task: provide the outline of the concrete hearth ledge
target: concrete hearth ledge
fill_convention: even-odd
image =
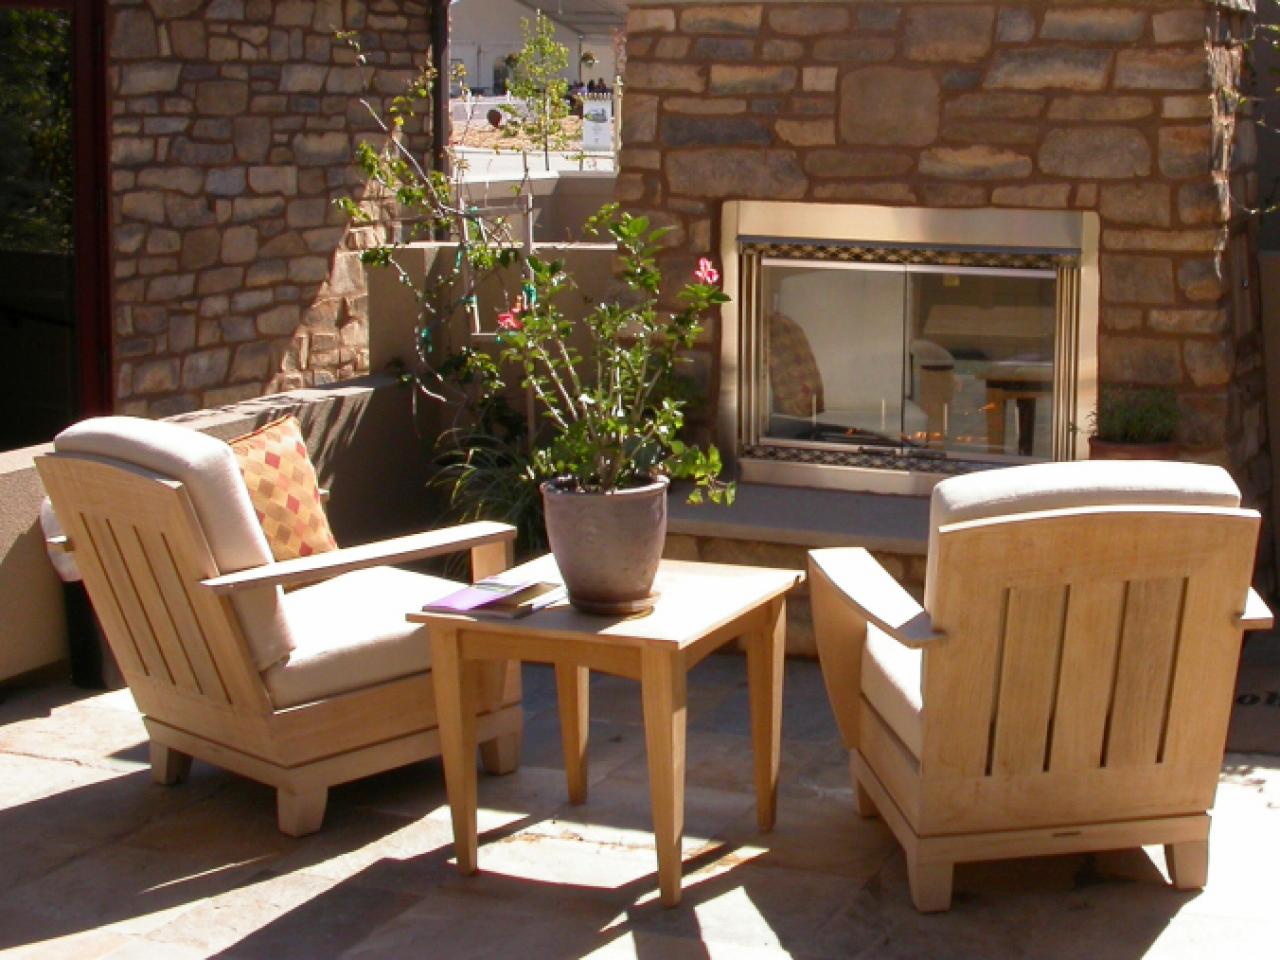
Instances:
[[[924,556],[927,550],[929,498],[790,487],[753,483],[739,483],[733,506],[689,505],[686,501],[687,485],[676,484],[669,499],[668,532],[673,534],[759,541],[808,547],[861,546],[875,551]]]

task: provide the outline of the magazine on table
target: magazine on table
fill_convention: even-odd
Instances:
[[[564,598],[565,594],[563,585],[555,582],[529,581],[512,581],[498,575],[446,595],[423,606],[423,612],[462,614],[513,619],[527,616]]]

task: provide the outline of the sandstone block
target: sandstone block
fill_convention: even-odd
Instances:
[[[744,112],[747,108],[746,100],[738,98],[703,98],[671,97],[664,102],[665,112],[695,115],[730,115]]]
[[[944,140],[993,145],[1033,145],[1039,137],[1039,127],[1034,124],[999,121],[949,120],[942,125],[941,134]]]
[[[1216,334],[1224,332],[1227,328],[1229,321],[1228,311],[1224,309],[1189,309],[1167,310],[1151,310],[1148,323],[1152,329],[1159,332],[1186,334]]]
[[[1208,127],[1198,126],[1164,127],[1159,131],[1159,163],[1161,172],[1166,176],[1177,178],[1207,175],[1210,171],[1210,160],[1212,145],[1212,132]]]
[[[1219,232],[1213,229],[1172,231],[1164,230],[1136,230],[1132,231],[1106,230],[1103,235],[1103,246],[1109,249],[1120,250],[1174,252],[1210,252],[1218,248]]]
[[[1024,43],[1033,39],[1035,35],[1036,25],[1035,15],[1031,10],[1016,8],[1005,8],[1000,11],[997,24],[997,40],[1002,43]]]
[[[784,142],[796,146],[826,146],[835,144],[835,124],[833,120],[800,120],[782,119],[776,122],[775,128],[778,135]]]
[[[330,207],[328,202],[322,199],[290,200],[286,212],[286,223],[290,228],[295,229],[319,226],[325,223],[328,216]]]
[[[1190,225],[1203,225],[1226,222],[1229,218],[1230,206],[1230,198],[1225,184],[1217,181],[1203,181],[1184,185],[1179,189],[1178,200],[1179,218],[1182,223]]]
[[[179,382],[179,361],[175,358],[166,358],[138,363],[133,367],[132,393],[142,395],[162,393],[177,389]]]
[[[1129,127],[1101,127],[1092,129],[1064,128],[1050,130],[1043,143],[1037,160],[1043,172],[1058,176],[1112,179],[1147,176],[1151,171],[1151,150],[1147,141],[1139,131]]]
[[[796,61],[805,55],[805,45],[801,42],[796,40],[777,38],[768,38],[761,43],[760,50],[760,56],[762,60],[771,62],[780,61]]]
[[[164,204],[164,194],[157,191],[148,190],[128,193],[121,198],[121,209],[124,216],[129,219],[140,220],[156,224],[164,223],[165,219]]]
[[[1116,89],[1185,90],[1207,89],[1209,84],[1208,63],[1203,47],[1187,49],[1125,50],[1117,55],[1115,82]]]
[[[620,152],[619,158],[620,168],[630,171],[638,170],[657,171],[661,169],[662,152],[651,148],[623,148]]]
[[[997,89],[1036,90],[1062,89],[1086,92],[1105,90],[1112,54],[1109,50],[1063,47],[1038,49],[1011,49],[998,52],[987,75],[985,87]]]
[[[248,169],[248,183],[256,193],[292,195],[297,194],[297,168],[290,165],[278,166],[253,166]]]
[[[1230,404],[1226,392],[1178,397],[1181,416],[1177,438],[1183,445],[1203,447],[1222,447],[1226,441],[1226,427],[1229,417]]]
[[[663,118],[661,126],[661,136],[663,144],[668,147],[767,144],[772,140],[772,132],[767,121],[756,117],[694,117],[682,115],[668,115]]]
[[[804,196],[808,181],[801,170],[798,156],[794,151],[745,148],[723,148],[708,150],[673,150],[667,156],[668,180],[672,193],[713,198],[733,197],[771,199],[798,199]]]
[[[114,137],[111,141],[110,159],[112,164],[121,165],[139,165],[151,162],[155,158],[156,144],[154,138],[144,137]]]
[[[324,66],[304,63],[294,63],[284,65],[281,74],[279,89],[287,93],[315,93],[321,91],[324,87],[329,68]]]
[[[710,67],[710,89],[712,93],[729,94],[781,93],[791,91],[796,85],[798,73],[794,67],[765,65],[733,65],[715,64]]]
[[[1040,36],[1045,39],[1095,44],[1110,44],[1131,43],[1142,35],[1146,22],[1146,14],[1140,11],[1124,9],[1111,9],[1100,7],[1070,10],[1047,9]]]
[[[802,68],[801,84],[803,90],[811,92],[834,92],[836,87],[837,73],[837,67],[811,67],[807,66]]]
[[[246,173],[243,167],[232,167],[216,168],[209,170],[205,182],[205,188],[208,193],[215,196],[236,196],[244,192],[246,181]]]
[[[763,4],[716,4],[690,7],[681,11],[680,20],[681,30],[688,33],[755,33],[762,24]]]
[[[208,45],[208,59],[213,62],[224,62],[238,60],[240,52],[240,43],[236,38],[223,36],[214,36],[209,38]]]
[[[700,93],[706,88],[706,79],[703,67],[691,64],[682,64],[650,62],[642,61],[628,64],[627,69],[628,90],[645,91]]]
[[[1038,209],[1063,209],[1068,206],[1070,195],[1070,184],[1042,184],[1022,186],[1007,186],[997,187],[992,194],[992,202],[998,206]]]
[[[1174,340],[1128,337],[1108,336],[1099,343],[1099,376],[1105,382],[1152,386],[1175,386],[1182,382],[1182,370],[1180,344]]]
[[[269,375],[272,352],[272,345],[264,340],[259,342],[244,344],[236,348],[230,371],[229,381],[258,380],[264,379]]]
[[[1172,261],[1164,257],[1146,257],[1112,254],[1106,254],[1101,259],[1100,266],[1102,295],[1105,300],[1114,303],[1165,304],[1173,302],[1175,298],[1174,274]]]
[[[923,175],[951,179],[965,179],[988,180],[1024,178],[1032,173],[1032,161],[1030,157],[1010,150],[980,145],[960,148],[936,148],[925,151],[920,158],[920,171]]]
[[[255,320],[249,316],[223,316],[212,329],[216,331],[216,338],[207,342],[216,342],[219,338],[234,343],[255,340],[258,336]]]
[[[965,6],[926,6],[908,9],[904,40],[904,51],[908,59],[928,62],[951,61],[975,61],[985,57],[991,47],[996,10],[992,4]]]
[[[243,113],[248,105],[248,83],[241,81],[205,81],[197,85],[195,102],[197,111],[202,114],[232,116]]]
[[[675,12],[670,9],[649,9],[632,7],[627,14],[626,29],[629,38],[637,34],[651,32],[669,33],[675,30]]]
[[[1220,339],[1206,341],[1190,340],[1183,343],[1183,356],[1187,371],[1193,383],[1198,387],[1224,386],[1230,383],[1233,370],[1233,351],[1230,343]]]
[[[150,231],[147,240],[146,247],[147,253],[158,255],[177,253],[181,249],[182,235],[176,231],[156,228]]]
[[[184,20],[170,23],[168,27],[172,51],[178,57],[185,60],[203,60],[207,54],[207,42],[205,26],[201,20]]]
[[[288,279],[294,283],[319,283],[328,278],[329,270],[329,262],[327,257],[321,256],[308,255],[296,257],[290,260],[288,268]]]
[[[849,27],[849,12],[846,8],[838,6],[801,6],[781,5],[769,10],[769,24],[776,32],[798,36],[813,36],[845,32]]]
[[[1152,18],[1153,33],[1155,42],[1161,44],[1193,42],[1206,39],[1209,27],[1206,8],[1167,11],[1154,14]]]
[[[221,249],[221,260],[227,264],[239,264],[246,263],[254,259],[258,248],[258,234],[256,228],[248,226],[228,227],[222,234]]]
[[[845,143],[856,144],[926,146],[936,141],[939,127],[939,87],[931,71],[886,66],[865,68],[847,73],[840,84],[838,110],[840,140]]]
[[[871,36],[860,34],[847,34],[822,37],[814,41],[813,53],[816,60],[849,63],[881,63],[893,59],[895,52],[894,44],[892,38]]]
[[[251,313],[268,306],[274,301],[274,293],[269,289],[249,289],[236,292],[230,299],[229,304],[230,309],[238,313]]]
[[[325,91],[331,94],[355,94],[363,92],[365,88],[365,79],[363,70],[358,67],[333,67],[329,71],[324,87]]]
[[[904,174],[914,166],[914,158],[908,154],[877,151],[829,150],[812,150],[804,156],[804,169],[813,177],[888,177]]]
[[[110,53],[113,58],[130,59],[154,57],[159,53],[157,27],[151,12],[144,8],[123,8],[116,7],[111,21],[110,38]]]
[[[1142,326],[1144,311],[1138,308],[1103,306],[1100,310],[1099,320],[1101,329],[1110,332],[1123,332],[1137,330]]]
[[[1076,95],[1056,98],[1051,105],[1048,115],[1050,120],[1111,122],[1136,120],[1151,116],[1155,110],[1155,104],[1150,99],[1132,96],[1099,95],[1095,96]]]
[[[258,316],[256,325],[259,333],[268,336],[287,336],[292,335],[299,325],[301,318],[300,308],[295,305],[281,305],[263,313]]]
[[[190,271],[213,265],[217,260],[221,246],[221,233],[216,227],[210,227],[187,231],[183,236],[180,262],[183,269]]]
[[[323,133],[299,133],[293,139],[293,148],[297,164],[301,166],[313,166],[333,164],[345,164],[351,159],[352,150],[349,136],[345,133],[336,131]]]
[[[197,288],[197,292],[202,296],[227,292],[237,289],[242,285],[244,277],[244,268],[236,266],[204,270],[200,273]]]
[[[183,17],[195,11],[203,4],[203,0],[148,0],[149,4],[157,16],[164,19]]]
[[[1221,272],[1220,263],[1215,259],[1208,260],[1189,260],[1182,263],[1178,270],[1178,286],[1189,300],[1202,302],[1217,302],[1227,295],[1227,283]],[[1214,327],[1206,330],[1194,330],[1188,332],[1218,332],[1218,328]],[[1221,317],[1225,327],[1225,312]],[[1217,314],[1218,311],[1205,311]]]
[[[195,346],[196,336],[196,317],[190,314],[177,314],[172,317],[169,323],[168,342],[168,347],[171,352],[178,353],[184,353],[190,350]]]
[[[199,197],[181,197],[171,194],[165,197],[165,208],[168,221],[175,227],[192,227],[213,224],[215,218],[207,200]]]
[[[238,159],[245,162],[260,162],[266,158],[271,142],[271,125],[268,119],[260,117],[237,117],[233,122],[233,138],[235,154]]]
[[[944,109],[948,117],[977,119],[1027,119],[1039,116],[1046,102],[1043,96],[1036,94],[1006,93],[968,93],[949,100]]]
[[[1172,214],[1172,196],[1170,188],[1163,183],[1108,185],[1102,189],[1100,212],[1104,219],[1121,223],[1140,224],[1162,227],[1170,226]]]
[[[182,384],[185,389],[209,387],[225,381],[230,362],[230,350],[224,346],[213,349],[195,352],[185,357],[182,363]]]
[[[120,94],[126,96],[142,96],[150,94],[173,92],[177,90],[182,72],[182,64],[173,62],[159,61],[123,64],[120,68]]]
[[[693,41],[688,37],[674,36],[660,38],[653,44],[652,53],[653,58],[664,60],[677,60],[687,58]],[[722,49],[726,54],[733,49],[741,50],[741,45],[745,44],[749,56],[753,49],[753,41],[747,38],[701,38],[699,44],[709,44],[704,49],[709,51],[716,49],[716,44],[722,40],[728,45]],[[715,59],[715,57],[703,56],[708,59]]]
[[[918,187],[922,204],[931,207],[968,207],[972,208],[988,206],[989,202],[986,188],[973,183],[924,183]]]

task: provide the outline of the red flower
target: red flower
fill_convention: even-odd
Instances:
[[[513,331],[522,329],[523,324],[518,318],[515,312],[505,312],[497,315],[497,324],[500,330]]]
[[[714,267],[710,259],[704,257],[699,259],[698,266],[693,275],[695,279],[704,284],[713,285],[719,281],[720,276],[718,272]]]

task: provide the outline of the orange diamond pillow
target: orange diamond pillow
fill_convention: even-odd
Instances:
[[[281,561],[333,550],[337,547],[324,511],[315,470],[309,458],[298,421],[293,415],[268,424],[251,433],[231,440],[250,498],[275,560]]]

